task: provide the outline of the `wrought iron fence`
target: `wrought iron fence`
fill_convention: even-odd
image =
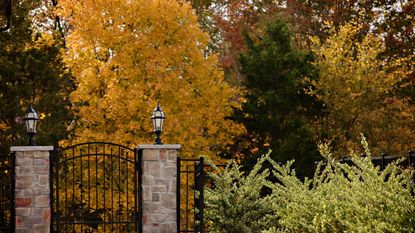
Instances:
[[[388,155],[383,153],[379,156],[372,157],[371,160],[374,165],[380,167],[381,170],[385,169],[387,165],[399,159],[403,159],[403,161],[397,165],[399,165],[402,167],[410,167],[415,168],[415,152],[411,151],[407,155],[401,156],[403,155]],[[305,177],[312,178],[316,169],[317,165],[320,161],[315,162],[317,163],[311,164],[295,164],[291,167],[296,171],[297,178],[304,179]],[[338,162],[352,164],[352,159],[349,157],[342,157],[337,160]],[[364,157],[367,156],[363,154],[360,156]]]
[[[15,217],[14,198],[15,173],[15,158],[14,153],[7,155],[0,155],[0,233],[10,233],[14,232]]]
[[[214,184],[208,175],[214,170],[211,166],[206,164],[203,157],[197,159],[191,158],[182,158],[178,157],[177,165],[177,172],[178,176],[177,185],[178,194],[177,199],[177,205],[178,213],[177,217],[178,225],[177,233],[184,232],[193,232],[202,233],[209,232],[209,226],[204,221],[204,188]],[[226,165],[219,164],[215,165],[220,168],[226,167],[224,166]]]
[[[198,159],[186,159],[178,157],[177,165],[178,163],[177,170],[178,177],[177,188],[178,192],[177,201],[178,217],[178,233],[185,232],[202,233],[209,232],[209,228],[208,224],[204,222],[204,187],[215,185],[209,177],[209,173],[212,172],[212,166],[205,164],[204,160],[202,157]],[[305,177],[312,178],[318,163],[313,163],[311,164],[295,164],[292,168],[296,170],[296,176],[303,180]],[[395,156],[383,154],[380,156],[372,157],[373,164],[383,169],[389,164],[394,161],[401,159],[405,156]],[[415,168],[415,152],[409,152],[406,156],[406,159],[399,164],[404,167],[411,167]],[[345,157],[338,160],[340,162],[351,164],[352,162],[350,158]],[[220,168],[222,168],[226,165],[215,165]],[[265,191],[263,195],[267,195]]]
[[[92,142],[76,145],[60,151],[56,151],[51,162],[51,207],[52,213],[51,232],[85,232],[89,233],[96,232],[140,232],[141,226],[140,204],[141,170],[141,158],[135,150],[117,144]]]
[[[177,160],[177,198],[177,209],[180,210],[177,214],[177,220],[178,232],[195,232],[197,222],[196,221],[196,206],[198,201],[196,197],[197,191],[195,185],[196,176],[196,172],[195,168],[200,164],[203,164],[203,159],[186,159],[178,157]]]

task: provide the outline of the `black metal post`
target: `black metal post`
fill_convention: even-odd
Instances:
[[[138,232],[141,233],[143,232],[143,208],[143,199],[142,180],[142,162],[143,150],[141,149],[138,150],[137,164],[138,172],[137,170],[138,180],[138,201],[139,205],[138,210],[138,224],[139,222],[138,228]]]
[[[382,170],[385,169],[385,155],[384,151],[381,155],[381,168]]]
[[[177,166],[176,189],[176,212],[177,232],[180,233],[180,222],[181,218],[180,214],[181,210],[180,203],[180,198],[181,190],[180,192],[181,182],[181,157],[178,156],[177,159],[177,163],[176,168]]]
[[[28,145],[31,146],[36,146],[36,141],[35,143],[34,137],[36,133],[32,132],[30,132],[28,133],[29,137],[29,140]]]
[[[11,192],[10,210],[11,216],[10,220],[11,232],[14,232],[15,228],[15,222],[16,218],[15,209],[15,182],[15,178],[16,156],[15,152],[13,152],[10,154],[11,158],[11,166],[10,170],[11,172],[10,176],[11,180]]]
[[[198,192],[198,197],[195,198],[195,208],[197,209],[197,213],[195,215],[195,226],[194,228],[196,233],[205,233],[203,217],[204,219],[204,183],[205,179],[204,166],[204,158],[200,156],[200,159],[198,163],[196,163],[195,170],[195,192]]]
[[[139,214],[138,206],[138,202],[137,198],[138,194],[138,185],[142,185],[138,183],[138,174],[140,170],[141,164],[141,162],[138,162],[137,155],[138,157],[138,151],[135,147],[134,152],[135,171],[134,174],[134,209],[135,227],[136,232],[139,232],[140,230],[138,222],[141,221]],[[105,198],[105,193],[104,196]]]
[[[54,208],[54,201],[53,197],[55,196],[54,193],[53,185],[54,179],[53,174],[54,174],[53,170],[54,166],[54,158],[55,160],[58,154],[57,149],[55,149],[51,154],[50,152],[49,167],[49,178],[50,194],[50,210],[51,214],[50,221],[50,232],[54,232],[54,215],[55,217]]]
[[[155,144],[157,145],[161,145],[162,144],[160,136],[161,135],[161,131],[155,131],[156,137]]]

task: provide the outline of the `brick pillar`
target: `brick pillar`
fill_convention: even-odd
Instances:
[[[176,196],[177,168],[177,155],[180,145],[174,144],[168,145],[141,145],[137,148],[142,156],[142,188],[143,206],[142,213],[143,233],[177,233],[177,209]]]
[[[50,230],[50,204],[49,167],[50,151],[53,151],[53,146],[18,146],[16,147],[11,147],[11,151],[15,153],[16,157],[15,166],[15,212],[16,216],[15,233],[48,233]]]

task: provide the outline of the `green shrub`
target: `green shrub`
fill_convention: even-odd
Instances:
[[[247,176],[240,172],[240,167],[232,163],[219,175],[212,175],[216,187],[206,190],[206,218],[212,222],[212,232],[236,232],[240,233],[257,232],[269,233],[284,232],[415,232],[415,205],[413,177],[414,169],[404,169],[399,167],[398,162],[391,163],[382,171],[371,163],[370,150],[365,150],[368,157],[362,158],[355,155],[352,158],[353,165],[344,164],[331,159],[329,150],[321,146],[321,150],[328,161],[325,165],[320,163],[313,179],[302,181],[295,176],[295,172],[291,167],[292,161],[282,166],[266,156],[262,157],[252,171]],[[261,167],[265,160],[271,163],[272,167],[271,172],[278,182],[271,182],[267,181],[270,171],[266,169],[262,171]],[[265,186],[272,190],[271,194],[262,197],[260,192]]]
[[[273,212],[270,205],[271,201],[271,196],[261,197],[261,189],[267,185],[266,177],[269,175],[269,171],[260,171],[262,163],[267,159],[264,157],[256,164],[251,172],[247,175],[242,172],[240,167],[234,162],[229,163],[226,167],[224,171],[218,172],[220,170],[214,166],[215,170],[218,174],[210,174],[214,182],[214,189],[207,188],[205,194],[205,203],[207,207],[205,210],[205,216],[207,220],[211,222],[210,232],[215,233],[257,233],[268,228],[266,221]]]

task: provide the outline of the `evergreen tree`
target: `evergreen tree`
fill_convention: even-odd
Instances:
[[[255,161],[258,154],[262,154],[269,149],[273,150],[271,157],[278,161],[283,161],[296,158],[297,164],[309,163],[317,158],[316,146],[312,139],[309,124],[313,116],[318,109],[318,103],[304,93],[306,77],[311,78],[315,77],[317,72],[311,62],[313,58],[311,53],[294,49],[290,42],[292,34],[286,21],[279,18],[268,25],[263,36],[245,35],[248,51],[240,56],[241,72],[245,77],[244,84],[246,91],[245,98],[241,109],[235,109],[233,116],[235,121],[244,125],[248,132],[247,136],[239,139],[249,145],[240,144],[244,148],[242,152],[245,156],[245,164]]]
[[[29,1],[14,1],[13,27],[5,32],[0,32],[0,153],[6,153],[11,145],[26,145],[27,141],[23,117],[31,103],[41,118],[36,139],[39,145],[57,145],[58,141],[67,136],[66,125],[71,116],[68,109],[69,103],[67,96],[71,90],[70,74],[66,70],[61,58],[62,41],[55,36],[53,31],[45,32],[35,26],[36,10],[43,4],[35,0]]]

